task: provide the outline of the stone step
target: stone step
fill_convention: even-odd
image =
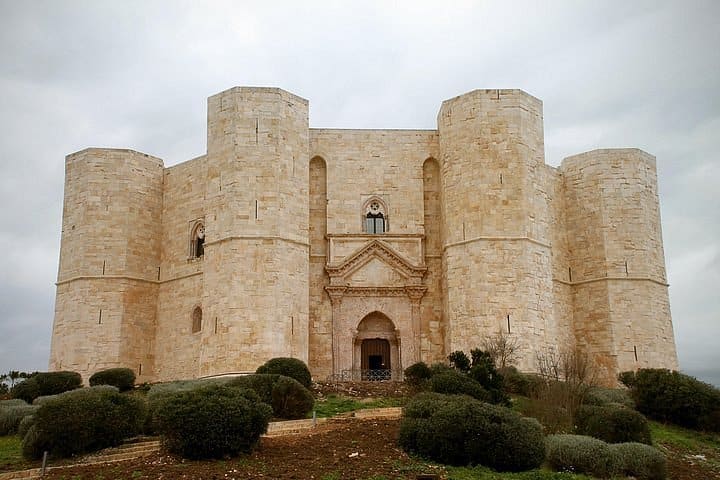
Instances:
[[[370,409],[358,410],[354,412],[354,418],[361,419],[396,419],[401,417],[402,413],[402,407],[387,407],[385,408],[378,408]]]

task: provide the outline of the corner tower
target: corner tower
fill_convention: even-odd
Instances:
[[[72,370],[81,373],[85,380],[95,371],[112,367],[127,367],[133,369],[141,382],[153,379],[155,321],[157,298],[163,175],[163,161],[135,151],[91,148],[69,155],[66,159],[66,169],[60,259],[49,370]]]
[[[309,216],[308,101],[277,88],[236,87],[213,96],[208,99],[208,135],[204,278],[203,315],[209,325],[203,332],[199,372],[201,376],[250,371],[272,357],[289,356],[308,361],[308,259],[309,251],[308,220]]]
[[[539,100],[519,90],[477,90],[443,102],[438,118],[442,174],[444,233],[444,274],[446,285],[447,351],[462,350],[467,351],[480,345],[483,339],[501,329],[517,337],[524,348],[520,369],[534,369],[532,351],[558,342],[551,330],[553,305],[549,215],[547,194],[543,187],[545,180],[542,105]]]
[[[617,372],[649,367],[674,369],[678,367],[668,296],[660,219],[655,157],[637,149],[602,149],[565,158],[560,168],[565,182],[567,235],[570,255],[569,279],[573,289],[575,331],[578,345],[595,358],[612,380]]]

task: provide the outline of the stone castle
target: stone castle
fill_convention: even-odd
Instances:
[[[443,360],[451,351],[476,349],[489,336],[502,331],[521,345],[519,369],[534,371],[537,352],[576,348],[588,355],[608,378],[621,371],[645,367],[678,368],[665,272],[654,156],[637,149],[596,150],[566,158],[558,169],[545,164],[542,102],[520,90],[476,90],[441,103],[436,130],[353,130],[308,128],[308,101],[280,89],[237,87],[208,98],[207,154],[166,169],[161,159],[130,150],[91,148],[67,156],[61,247],[50,368],[79,371],[86,380],[94,371],[119,366],[134,368],[140,382],[251,372],[271,357],[290,356],[306,361],[316,379],[377,371],[396,372],[420,360],[430,363]]]

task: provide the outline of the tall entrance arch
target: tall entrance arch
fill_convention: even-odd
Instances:
[[[353,339],[353,370],[360,373],[361,380],[389,380],[399,377],[398,370],[402,364],[400,353],[400,335],[393,322],[383,313],[376,311],[365,316],[359,323]]]

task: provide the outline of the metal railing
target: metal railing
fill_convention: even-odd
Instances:
[[[337,374],[332,374],[328,376],[328,381],[331,382],[372,381],[403,381],[403,370],[379,369],[353,369],[351,370],[344,370]]]

